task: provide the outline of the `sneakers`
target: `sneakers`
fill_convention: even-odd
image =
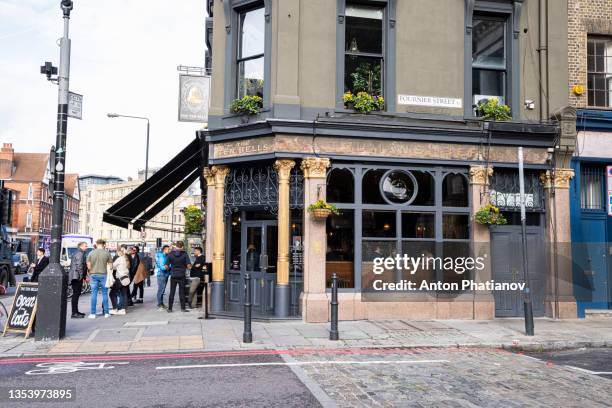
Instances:
[[[137,299],[136,301],[135,299],[135,303],[141,304],[143,303],[143,299]]]
[[[157,311],[166,311],[166,309],[164,305],[159,305],[157,309]]]
[[[95,319],[96,317],[96,315],[94,314],[89,314],[88,317],[90,319]]]
[[[168,308],[167,311],[168,313],[172,313],[172,309]]]
[[[114,314],[119,315],[126,315],[126,313],[125,309],[120,309],[122,310],[119,310]]]
[[[109,318],[111,315],[109,313],[105,313],[107,314],[104,314],[104,318]]]
[[[113,309],[112,308],[109,312],[110,315],[114,315],[118,314],[118,310]]]
[[[72,318],[83,318],[84,316],[85,315],[78,313],[74,313],[76,314],[72,314],[71,317]]]

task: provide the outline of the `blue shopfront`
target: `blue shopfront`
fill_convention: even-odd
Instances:
[[[570,185],[571,209],[571,248],[573,263],[573,276],[574,294],[576,298],[578,317],[584,317],[589,314],[589,310],[612,309],[612,217],[611,213],[612,167],[612,111],[590,110],[584,109],[577,112],[577,130],[578,136],[576,149],[572,162],[575,176]]]

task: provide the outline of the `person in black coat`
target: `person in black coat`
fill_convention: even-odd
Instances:
[[[129,257],[130,265],[130,281],[133,282],[137,271],[139,266],[141,262],[141,258],[139,254],[139,246],[133,246]],[[143,303],[144,291],[144,282],[137,283],[139,284],[134,283],[131,294],[131,299],[128,299],[128,306],[130,306],[134,303]],[[137,299],[137,294],[140,296]]]
[[[49,262],[49,258],[45,256],[45,252],[44,248],[37,248],[37,258],[36,262],[32,263],[31,266],[33,268],[33,272],[32,276],[30,280],[32,282],[38,282],[39,276],[42,271],[48,266]]]

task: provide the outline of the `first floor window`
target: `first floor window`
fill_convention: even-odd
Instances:
[[[496,98],[500,104],[507,104],[507,99],[506,91],[507,87],[507,58],[506,35],[506,22],[505,18],[494,16],[476,14],[473,18],[472,43],[472,82],[473,104],[477,105],[481,100]]]
[[[383,7],[367,6],[355,3],[346,5],[345,13],[346,17],[345,48],[345,73],[344,77],[345,87],[345,92],[349,91],[353,93],[364,92],[377,96],[382,95],[383,81],[384,49],[383,23],[384,11]]]
[[[591,210],[600,210],[604,208],[603,194],[604,188],[604,180],[605,180],[603,167],[589,166],[582,166],[580,172],[581,206],[582,209]]]
[[[612,39],[608,38],[590,37],[587,43],[587,71],[588,105],[595,107],[612,107]]]
[[[263,98],[264,80],[265,22],[265,12],[263,7],[247,10],[239,13],[239,33],[237,55],[237,95],[239,99],[245,96],[258,96]]]

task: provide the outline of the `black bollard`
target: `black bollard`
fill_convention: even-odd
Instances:
[[[244,314],[244,322],[243,343],[252,343],[251,318],[251,278],[249,273],[246,273],[244,278],[245,282],[245,291]]]
[[[204,319],[208,319],[209,318],[208,309],[208,282],[205,282],[204,285]]]
[[[338,284],[337,277],[336,273],[332,273],[332,285],[331,292],[332,290],[331,307],[331,321],[330,340],[335,341],[339,340],[338,323]]]

